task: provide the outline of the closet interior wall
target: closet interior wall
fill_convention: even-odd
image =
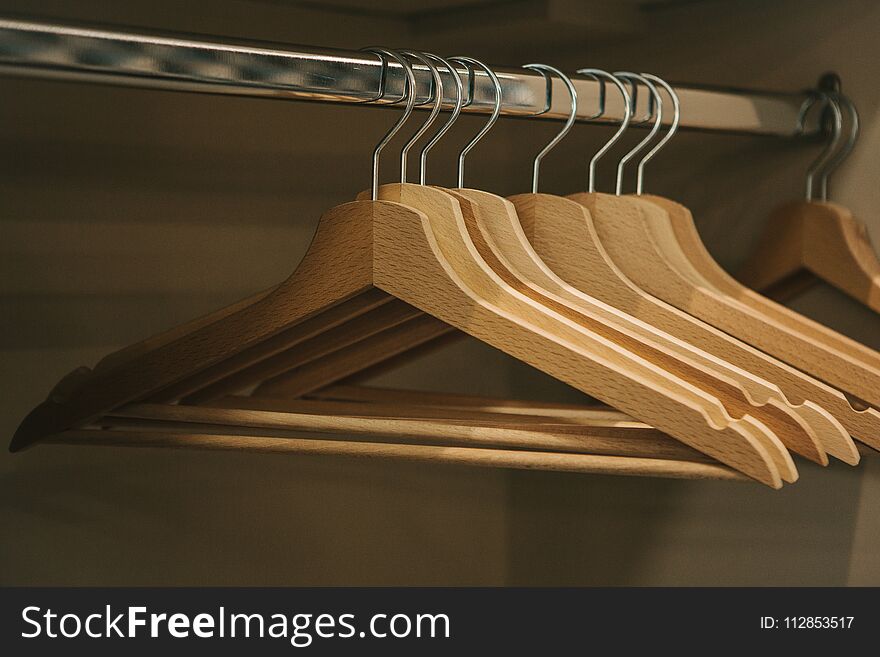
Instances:
[[[486,470],[312,457],[59,446],[0,456],[0,584],[291,584],[633,584],[880,584],[879,540],[880,462],[868,457],[857,470],[836,464],[821,472],[803,463],[799,485],[773,494],[751,484],[657,480]],[[7,438],[52,382],[81,363],[270,286],[294,269],[323,210],[354,196],[369,184],[369,152],[395,116],[383,109],[295,103],[3,78],[0,82],[0,397],[0,427]],[[295,2],[160,0],[121,3],[0,0],[0,15],[350,48],[376,44],[472,55],[501,66],[542,60],[570,71],[583,66],[652,71],[672,80],[786,90],[811,87],[823,70],[837,70],[862,113],[864,128],[859,146],[832,181],[831,195],[866,221],[875,243],[880,242],[880,115],[880,60],[875,56],[880,7],[869,1],[654,3],[646,10],[630,4],[589,17],[564,3],[509,3],[529,15],[488,13],[492,23],[451,20],[438,1],[438,14],[403,17],[403,2],[373,13],[339,8],[355,1],[301,7]],[[788,141],[685,133],[648,170],[647,188],[691,206],[713,255],[731,269],[745,258],[773,206],[801,194],[803,174],[816,149]],[[580,394],[468,339],[376,380],[379,384],[576,402]],[[528,190],[531,157],[557,126],[503,119],[468,161],[470,183],[506,195]],[[793,307],[873,347],[880,348],[879,318],[830,288],[818,287],[797,300]],[[584,188],[588,156],[609,134],[605,128],[578,126],[543,165],[542,184],[547,192],[570,193]],[[453,153],[482,118],[462,117],[462,128],[438,146],[430,168],[438,184],[453,184]],[[611,163],[599,182],[608,190]],[[394,157],[382,169],[392,178]]]

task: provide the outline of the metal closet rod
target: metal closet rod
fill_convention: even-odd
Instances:
[[[387,66],[384,98],[380,98],[382,83],[382,58],[371,53],[306,47],[279,47],[263,45],[235,45],[198,39],[168,37],[0,19],[0,73],[198,92],[357,104],[391,104],[402,96],[405,81],[400,66],[392,62]],[[783,137],[809,136],[820,132],[819,112],[803,112],[812,99],[809,93],[774,93],[676,84],[682,107],[681,127],[691,129]],[[558,80],[552,81],[552,101],[547,105],[548,80],[540,74],[519,69],[497,68],[503,91],[503,115],[552,119],[566,118],[570,109],[567,92]],[[599,120],[591,119],[598,111],[600,84],[594,80],[574,77],[579,96],[579,119],[596,123],[620,121],[624,105],[612,87],[608,89],[605,115]],[[476,69],[465,112],[490,113],[494,102],[494,89],[485,73]],[[418,101],[424,105],[430,101],[431,77],[425,66],[416,66]],[[646,114],[647,89],[640,89],[637,117]]]

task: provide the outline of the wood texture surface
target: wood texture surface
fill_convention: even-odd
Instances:
[[[505,200],[487,193],[474,192],[467,202],[461,203],[463,217],[470,236],[481,256],[506,283],[529,298],[577,324],[596,332],[665,371],[686,381],[718,400],[731,417],[754,417],[766,425],[778,440],[767,440],[764,445],[785,481],[796,481],[797,472],[785,446],[823,465],[827,464],[827,457],[809,426],[789,409],[773,400],[764,409],[752,405],[736,382],[692,359],[678,345],[653,339],[649,326],[637,324],[631,317],[568,286],[543,265],[523,234],[513,206]],[[546,196],[549,202],[548,213],[554,213],[553,201],[577,206],[566,199]],[[456,199],[467,198],[458,192],[451,192]]]
[[[318,316],[320,326],[308,332],[297,332],[296,340],[291,343],[289,335],[283,348],[260,360],[254,360],[247,354],[242,354],[241,364],[235,369],[230,369],[228,360],[223,364],[225,371],[223,377],[207,385],[204,378],[197,389],[183,398],[184,403],[207,403],[223,395],[241,391],[290,371],[312,364],[329,355],[350,347],[363,339],[402,325],[420,314],[418,310],[400,301],[384,295],[386,303],[357,315],[351,315],[344,321],[332,325],[323,318],[324,313]],[[347,306],[378,291],[372,290],[343,305]],[[313,384],[303,381],[305,387],[326,385],[323,378]],[[291,329],[296,329],[303,325],[296,325]]]
[[[741,283],[723,269],[713,258],[703,243],[693,217],[688,208],[670,199],[651,195],[642,195],[641,198],[661,207],[666,211],[674,235],[691,264],[715,289],[740,301],[745,305],[830,347],[871,364],[880,368],[880,353],[770,299]]]
[[[874,405],[880,402],[880,370],[838,351],[829,348],[766,317],[757,317],[753,311],[734,299],[720,295],[709,287],[695,283],[694,277],[701,278],[683,255],[678,255],[672,263],[667,254],[676,252],[677,242],[674,237],[660,234],[664,210],[644,200],[601,195],[573,196],[589,208],[601,242],[613,260],[633,282],[652,294],[771,355],[832,385],[855,395]]]
[[[342,340],[342,347],[350,343],[350,328],[353,323],[375,332],[393,324],[376,322],[380,318],[390,315],[401,321],[407,317],[407,306],[398,301],[395,306],[391,297],[377,290],[369,291],[342,302],[263,341],[150,396],[149,400],[155,402],[174,402],[182,399],[189,403],[198,403],[243,389],[286,370],[284,366],[289,363],[288,369],[340,347],[338,340]]]
[[[373,216],[375,270],[374,279],[377,286],[436,317],[669,434],[687,444],[776,488],[781,485],[779,473],[762,441],[776,439],[765,426],[749,417],[733,421],[715,399],[622,349],[615,344],[547,310],[505,284],[481,259],[467,232],[459,201],[443,191],[412,185],[384,185],[379,197],[407,204],[377,206]]]
[[[221,312],[222,320],[200,324],[197,329],[169,341],[161,340],[159,346],[142,350],[79,377],[77,385],[66,388],[63,395],[56,392],[29,414],[16,431],[10,449],[21,449],[46,436],[88,422],[125,403],[142,399],[275,336],[296,323],[370,290],[372,271],[372,245],[369,209],[362,204],[353,203],[336,207],[323,215],[309,249],[291,277],[254,303],[241,303],[230,313]]]
[[[244,429],[357,437],[375,441],[406,440],[421,444],[452,444],[463,446],[511,448],[591,454],[617,455],[705,461],[709,458],[642,424],[632,422],[598,421],[592,425],[557,425],[535,422],[519,427],[510,419],[427,417],[413,417],[405,411],[367,413],[336,404],[311,404],[313,412],[307,412],[310,404],[287,403],[283,400],[239,397],[229,400],[229,407],[195,407],[179,405],[134,404],[123,406],[101,420],[102,425],[117,428],[121,419],[123,428],[132,429],[125,421],[138,420],[151,422],[155,425],[174,425],[174,431],[197,433],[216,432],[220,426],[228,429],[221,433],[240,432]]]
[[[432,316],[420,313],[407,321],[377,334],[373,338],[353,343],[349,346],[332,352],[319,359],[265,381],[257,387],[258,394],[295,398],[351,377],[375,365],[383,363],[397,355],[407,353],[448,333],[449,326]]]
[[[676,478],[681,479],[714,479],[740,481],[748,479],[742,474],[724,465],[683,461],[592,455],[420,445],[408,445],[248,436],[244,437],[226,435],[98,430],[70,430],[51,437],[44,442],[60,444],[245,451],[252,452],[351,457],[373,459],[384,459],[454,465],[579,473]]]
[[[483,192],[469,192],[484,214],[476,223],[486,234],[487,243],[494,244],[507,260],[507,266],[520,273],[521,279],[540,285],[540,290],[555,303],[554,309],[577,321],[577,316],[567,312],[558,300],[575,310],[583,308],[594,313],[602,319],[603,334],[635,353],[701,388],[719,399],[730,414],[740,417],[749,414],[764,422],[786,447],[818,463],[827,464],[826,452],[811,425],[785,402],[780,400],[781,394],[765,397],[764,402],[751,399],[738,381],[755,377],[654,328],[649,322],[641,321],[619,307],[636,308],[629,298],[618,298],[606,293],[607,304],[568,284],[557,276],[541,259],[531,246],[520,224],[519,212],[530,215],[526,222],[553,222],[558,214],[584,215],[585,209],[570,200],[543,194],[517,196],[518,205]],[[599,263],[590,263],[592,274],[599,280],[597,287],[619,288],[621,283],[616,271]],[[787,458],[783,455],[776,460],[779,468],[787,467]],[[559,238],[570,239],[570,233],[560,232]],[[770,386],[757,380],[754,385]]]
[[[573,286],[646,320],[653,326],[712,355],[715,359],[706,364],[729,363],[739,367],[727,369],[754,402],[765,403],[778,398],[796,409],[809,423],[826,452],[850,464],[858,463],[858,454],[849,436],[850,430],[806,393],[814,388],[824,398],[829,397],[848,414],[854,412],[843,397],[817,381],[642,290],[616,265],[600,241],[589,210],[581,203],[566,204],[546,195],[520,195],[510,198],[516,207],[520,224],[533,248],[558,276]],[[802,394],[789,396],[776,384],[789,378],[799,381]],[[609,205],[614,209],[625,204],[616,197],[605,195],[579,195],[574,200],[595,196],[598,202]],[[871,426],[866,428],[859,424],[859,435],[876,435]],[[542,205],[553,204],[553,211],[540,211]]]
[[[835,287],[875,311],[880,313],[880,261],[871,243],[865,225],[855,219],[847,208],[834,203],[797,201],[783,205],[771,214],[765,231],[756,249],[739,273],[740,280],[749,287],[773,294],[773,288],[805,271]]]
[[[396,402],[424,406],[437,406],[466,409],[474,409],[512,414],[540,415],[549,417],[557,421],[576,421],[581,417],[588,419],[596,418],[632,420],[628,415],[605,405],[585,405],[554,402],[523,400],[443,392],[381,388],[358,385],[334,385],[309,394],[308,399],[389,403]]]

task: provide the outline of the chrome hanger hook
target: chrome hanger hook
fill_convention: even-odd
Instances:
[[[805,197],[808,202],[814,200],[814,180],[819,172],[824,172],[824,185],[820,185],[820,200],[827,200],[827,165],[832,162],[842,135],[842,114],[840,104],[831,94],[824,92],[818,92],[832,112],[832,135],[819,155],[810,166],[807,171]],[[810,103],[802,115],[803,117],[814,103]]]
[[[408,154],[413,145],[420,139],[435,121],[440,112],[443,98],[443,85],[439,70],[428,58],[428,54],[409,50],[401,50],[402,54],[415,58],[426,66],[432,75],[433,83],[429,101],[433,99],[434,105],[426,121],[402,147],[400,156],[401,178],[401,183],[406,183]]]
[[[383,48],[369,47],[361,50],[376,54],[383,58],[383,71],[385,67],[384,55],[393,58],[402,66],[405,76],[404,90],[406,98],[406,105],[403,114],[389,130],[376,146],[373,152],[372,161],[372,171],[371,200],[378,200],[380,153],[408,120],[415,106],[415,76],[412,68],[403,55],[393,50]],[[384,82],[380,97],[384,96]]]
[[[556,74],[565,85],[570,95],[570,101],[571,107],[569,116],[565,124],[558,134],[536,155],[533,165],[532,193],[537,193],[540,168],[541,161],[570,131],[576,120],[578,103],[577,91],[570,78],[557,68],[548,65],[536,63],[523,66],[523,68],[540,72],[548,82],[547,102],[548,108],[552,102],[552,78],[547,74]]]
[[[640,196],[643,192],[644,182],[644,172],[646,164],[663,149],[677,132],[680,124],[681,116],[681,112],[680,99],[677,93],[665,80],[655,75],[646,73],[642,73],[643,77],[661,86],[667,93],[672,100],[673,108],[673,117],[668,131],[640,161],[637,170],[637,179],[636,194]]]
[[[827,161],[821,173],[820,180],[820,197],[822,201],[828,201],[828,180],[832,172],[836,170],[851,153],[858,139],[860,131],[860,118],[855,104],[846,96],[839,92],[831,92],[831,102],[839,108],[843,105],[850,117],[850,133],[846,142],[831,159]]]
[[[458,62],[482,68],[492,82],[495,93],[494,106],[489,119],[483,127],[464,147],[460,152],[458,157],[457,186],[460,190],[464,188],[464,179],[465,159],[470,152],[483,138],[495,124],[500,115],[502,103],[502,88],[498,76],[483,62],[467,56],[456,56],[448,58],[449,62]],[[469,69],[469,82],[474,88],[473,94],[475,97],[475,86],[476,72]]]
[[[449,70],[455,83],[456,93],[456,97],[455,104],[449,119],[437,132],[434,136],[422,149],[420,155],[420,185],[426,185],[426,165],[428,153],[448,131],[457,120],[461,112],[463,105],[463,84],[459,73],[452,65],[449,60],[440,57],[429,53],[425,53],[428,57],[436,60]],[[442,92],[441,94],[441,106],[442,104]]]
[[[652,141],[660,129],[662,121],[662,112],[663,106],[662,99],[654,84],[643,76],[635,73],[622,71],[623,72],[615,72],[614,76],[632,81],[637,81],[645,85],[648,89],[654,101],[654,105],[656,109],[654,123],[647,136],[621,158],[618,164],[617,171],[617,177],[615,191],[615,195],[621,195],[622,191],[624,170],[627,163],[640,151]],[[635,99],[635,93],[632,98]]]
[[[585,68],[577,71],[578,74],[591,76],[600,83],[600,109],[599,114],[591,118],[600,118],[605,112],[605,83],[599,78],[605,78],[612,82],[620,92],[624,102],[624,116],[616,132],[594,155],[589,164],[588,189],[589,194],[595,192],[595,179],[598,160],[605,155],[622,136],[629,126],[632,116],[632,109],[630,96],[622,82],[607,71],[593,68]]]

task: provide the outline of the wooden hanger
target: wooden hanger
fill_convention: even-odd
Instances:
[[[405,403],[408,413],[410,408],[435,408],[442,412],[461,410],[492,413],[513,418],[520,415],[531,417],[542,417],[554,425],[570,423],[592,425],[599,421],[623,421],[636,422],[631,417],[622,412],[587,398],[580,403],[532,400],[418,390],[404,390],[355,384],[337,384],[307,395],[306,400],[320,400],[353,402],[362,407],[375,403],[382,404]],[[858,442],[857,447],[860,455],[876,455],[876,450]]]
[[[82,427],[132,401],[136,401],[277,335],[297,322],[379,288],[487,342],[609,402],[690,445],[771,486],[780,487],[780,476],[758,436],[770,433],[758,423],[747,419],[731,421],[717,403],[685,385],[676,388],[663,373],[633,359],[632,367],[617,346],[567,328],[566,333],[577,335],[578,345],[561,343],[549,332],[543,315],[512,293],[513,303],[504,298],[505,290],[487,271],[474,266],[469,253],[459,251],[460,232],[441,219],[461,219],[460,207],[448,194],[428,188],[396,185],[405,201],[414,196],[436,207],[434,223],[426,215],[398,203],[361,201],[338,206],[323,216],[310,249],[292,276],[265,297],[217,321],[118,365],[68,381],[26,418],[13,439],[14,450],[65,430]],[[514,306],[529,318],[517,317],[473,294],[472,288],[489,285],[493,300]]]
[[[755,375],[755,371],[746,367],[735,367],[741,350],[731,338],[656,300],[637,288],[624,277],[605,254],[592,227],[589,212],[582,206],[567,199],[540,194],[511,197],[525,236],[540,257],[554,273],[576,289],[584,291],[652,325],[655,337],[662,336],[664,342],[701,363],[703,367],[723,373],[737,384],[751,404],[782,405],[793,410],[806,421],[810,435],[817,439],[821,449],[853,464],[858,462],[858,453],[847,432],[838,421],[820,406],[810,401],[792,405],[778,388]],[[788,447],[806,456],[791,438],[787,441],[777,432]],[[767,360],[755,351],[756,357],[747,362]]]
[[[880,354],[873,350],[758,293],[742,284],[729,274],[715,261],[702,241],[691,213],[686,207],[670,199],[643,193],[640,198],[662,207],[668,215],[672,230],[685,256],[707,283],[719,291],[736,299],[745,305],[818,341],[851,356],[880,367]]]
[[[667,212],[671,225],[671,230],[686,258],[702,278],[702,282],[722,293],[734,298],[751,308],[829,347],[880,368],[880,353],[869,348],[766,298],[738,282],[716,263],[703,244],[690,213],[686,208],[671,200],[642,194],[641,198],[661,206]],[[810,168],[807,178],[808,196],[813,195],[813,179],[822,170],[821,188],[826,190],[829,166],[837,166],[853,147],[858,131],[857,113],[850,102],[854,122],[850,141],[833,159],[827,160],[835,152],[835,143],[839,141],[841,113],[837,104],[833,104],[836,128],[833,133],[833,137],[823,153]],[[675,92],[666,85],[671,97],[677,106],[678,101]],[[674,133],[674,126],[666,136],[665,141]],[[640,174],[644,165],[644,161],[640,166]]]
[[[698,274],[693,280],[735,298],[751,308],[811,338],[849,355],[880,367],[880,355],[858,343],[771,301],[746,288],[730,276],[715,262],[702,243],[690,212],[687,208],[669,199],[641,193],[645,163],[675,134],[679,116],[678,98],[674,90],[660,78],[649,76],[665,88],[673,101],[675,111],[671,128],[667,134],[639,164],[638,189],[637,197],[661,207],[667,214],[654,216],[655,224],[666,231],[676,241],[683,256]],[[880,448],[880,442],[876,438],[880,433],[880,413],[863,405],[856,409],[843,394],[819,381],[707,326],[702,333],[702,341],[695,343],[711,352],[742,364],[744,368],[775,382],[791,402],[812,399],[831,412],[851,434],[867,444]],[[612,196],[604,196],[601,202],[612,204],[617,203]],[[679,325],[676,334],[688,335],[685,325]],[[595,169],[595,157],[591,164],[591,187]],[[546,238],[553,239],[552,232]]]
[[[623,199],[635,211],[621,212],[620,207],[588,199],[580,199],[589,209],[601,241],[613,261],[635,283],[653,295],[685,311],[775,357],[838,388],[851,393],[873,405],[880,404],[880,370],[839,351],[830,348],[770,318],[757,316],[754,311],[734,299],[724,296],[682,274],[682,269],[689,266],[684,257],[670,258],[677,243],[661,233],[665,212],[657,206],[635,199]]]
[[[540,265],[521,230],[516,234],[517,219],[511,204],[497,197],[498,203],[492,203],[485,193],[464,190],[457,193],[458,198],[479,199],[463,212],[473,240],[484,257],[496,272],[527,295],[577,323],[589,327],[638,355],[718,398],[728,412],[738,417],[749,414],[763,422],[788,448],[817,462],[827,465],[827,457],[808,423],[785,404],[771,400],[766,407],[752,402],[735,379],[721,374],[723,367],[672,339],[661,335],[650,336],[651,331],[620,313],[571,288]],[[796,476],[785,452],[768,446],[781,472],[788,470],[790,476]],[[507,211],[493,216],[485,211],[491,207]],[[597,319],[595,323],[586,318],[589,314]]]
[[[669,336],[658,332],[654,327],[640,322],[610,306],[606,306],[559,279],[542,261],[529,244],[516,216],[516,211],[510,202],[488,193],[472,190],[456,190],[453,195],[466,198],[471,204],[462,203],[465,219],[472,239],[486,261],[509,283],[516,286],[532,298],[579,322],[579,312],[595,313],[606,336],[636,353],[721,398],[728,411],[740,414],[752,413],[767,424],[787,447],[820,463],[827,463],[825,452],[810,425],[785,403],[772,399],[769,408],[759,409],[736,380],[737,376],[750,377],[746,372],[734,372],[734,368]],[[536,158],[533,187],[537,187],[537,178],[540,159],[570,130],[576,111],[575,95],[569,88],[573,101],[569,122],[551,143]],[[531,198],[545,199],[543,207],[552,215],[554,203],[576,207],[571,201],[533,193],[519,198],[526,205]],[[842,440],[849,440],[839,425],[826,422],[824,426],[833,426]],[[565,76],[549,68],[566,82]],[[606,266],[603,271],[615,276]]]
[[[646,291],[767,353],[870,403],[880,400],[880,369],[821,344],[769,318],[755,316],[754,312],[734,299],[720,294],[705,283],[681,251],[662,208],[639,199],[622,199],[617,203],[597,203],[596,198],[575,198],[590,210],[600,240],[613,261],[633,282]],[[622,169],[618,166],[618,188],[621,180]],[[659,111],[654,130],[660,128]]]
[[[18,449],[65,430],[79,428],[131,402],[141,400],[221,362],[251,349],[262,358],[261,344],[298,324],[343,305],[362,308],[363,296],[379,289],[409,304],[646,421],[661,430],[772,487],[781,486],[780,473],[766,447],[777,440],[764,425],[748,417],[733,421],[717,400],[623,350],[615,344],[547,311],[502,281],[483,261],[469,240],[459,202],[444,192],[412,185],[385,186],[383,196],[397,196],[406,203],[374,201],[355,202],[336,207],[323,216],[306,256],[290,278],[252,304],[239,307],[224,317],[107,368],[69,378],[21,424],[11,448]]]
[[[849,209],[827,201],[827,182],[832,171],[838,167],[854,148],[860,129],[859,116],[854,104],[845,95],[836,92],[823,94],[835,120],[831,139],[817,161],[809,169],[807,179],[807,200],[783,205],[772,214],[756,250],[741,271],[740,278],[744,283],[777,299],[789,298],[821,279],[842,291],[875,311],[880,312],[880,261],[870,241],[866,226],[855,219]],[[842,133],[842,107],[846,108],[850,117],[850,138],[840,149],[836,148]],[[819,200],[814,199],[814,180],[818,176],[820,185]]]
[[[454,408],[508,414],[521,414],[546,417],[556,422],[577,421],[582,418],[588,421],[600,419],[632,420],[629,416],[613,408],[593,402],[580,404],[501,398],[468,394],[417,390],[392,389],[379,387],[347,384],[337,384],[307,395],[306,399],[353,402],[362,404],[381,403],[404,403],[411,406]]]
[[[477,302],[441,303],[438,287],[430,290],[430,308],[423,304],[413,304],[448,323],[657,428],[723,461],[735,456],[717,439],[710,439],[704,426],[759,427],[758,431],[749,434],[747,451],[761,455],[761,466],[749,456],[747,468],[778,473],[764,445],[777,440],[768,430],[748,416],[733,421],[716,400],[681,380],[620,348],[617,344],[544,307],[504,281],[485,263],[467,231],[461,201],[440,190],[413,184],[382,185],[379,191],[380,198],[399,202],[421,213],[436,242],[452,269],[451,276],[468,295],[478,294]],[[397,286],[415,284],[406,277],[397,276],[376,282],[399,298],[406,298],[411,292]],[[404,232],[412,233],[412,240],[422,239],[409,226],[398,229],[397,244],[409,242]],[[660,408],[669,406],[672,399],[680,406],[677,418],[668,417]],[[401,253],[397,262],[405,263],[404,256],[412,258],[417,249],[411,248],[407,254]],[[675,425],[690,424],[688,436]],[[431,287],[425,282],[419,289],[423,295]],[[744,442],[731,436],[722,442]],[[481,308],[491,308],[493,315],[482,312]],[[565,357],[559,346],[572,352]],[[412,266],[418,270],[417,260],[411,260]],[[498,316],[507,321],[498,324]],[[429,272],[424,263],[421,271]],[[490,323],[499,327],[492,331]]]
[[[777,398],[790,404],[808,417],[829,454],[853,464],[858,461],[858,455],[847,435],[864,436],[880,447],[874,437],[880,434],[880,413],[855,411],[840,393],[827,386],[667,304],[641,291],[620,272],[618,280],[601,274],[606,267],[616,268],[598,240],[589,211],[579,204],[565,206],[557,203],[556,212],[538,212],[535,208],[546,200],[540,196],[511,197],[527,238],[538,254],[557,275],[574,287],[590,292],[608,303],[618,304],[629,312],[648,318],[653,325],[715,356],[719,361],[733,363],[755,376],[740,376],[739,381],[753,399],[761,401]],[[616,202],[617,196],[596,194],[595,203]]]
[[[875,311],[880,313],[880,262],[870,240],[866,226],[854,218],[849,210],[835,203],[812,201],[801,201],[786,204],[775,210],[768,220],[768,228],[761,238],[757,247],[738,274],[742,283],[775,299],[784,300],[795,296],[821,279]]]
[[[741,473],[721,464],[696,461],[638,457],[627,457],[528,450],[497,449],[334,439],[319,440],[290,437],[251,435],[243,436],[218,433],[194,433],[190,430],[179,432],[156,430],[134,430],[126,429],[81,429],[64,432],[48,438],[45,443],[102,446],[153,447],[180,449],[213,450],[317,456],[329,456],[376,460],[376,459],[450,465],[564,472],[572,473],[674,478],[679,479],[740,481],[748,478]]]
[[[536,255],[529,250],[528,243],[521,234],[517,236],[514,229],[506,235],[498,235],[494,236],[499,245],[503,245],[500,250],[506,252],[513,248],[514,252],[513,258],[518,258],[518,268],[521,272],[527,269],[530,274],[520,276],[521,282],[534,284],[537,276],[542,281],[542,285],[538,287],[532,286],[532,290],[539,293],[546,292],[548,286],[552,287],[556,293],[567,294],[568,302],[589,301],[589,298],[580,299],[576,290],[566,290],[563,282],[553,278],[552,272],[541,268]],[[785,408],[773,409],[772,415],[776,415],[768,423],[776,422],[776,426],[770,425],[778,434],[785,435],[789,440],[789,446],[799,450],[810,457],[820,462],[827,462],[824,451],[816,442],[815,437],[808,424],[803,422],[799,425],[791,422],[790,409]],[[464,195],[490,215],[494,210],[496,214],[491,220],[487,220],[482,224],[477,220],[478,229],[473,228],[474,219],[471,215],[471,221],[472,239],[476,230],[484,231],[487,243],[491,243],[494,238],[487,234],[503,225],[509,227],[517,225],[514,213],[509,203],[505,206],[504,200],[485,193],[468,190],[460,190],[459,196]],[[728,401],[732,408],[736,408],[740,412],[746,412],[753,409],[749,409],[749,400],[745,399],[742,389],[735,383],[728,381],[726,393],[733,395],[734,399]],[[836,432],[839,440],[847,443],[854,456],[847,454],[850,460],[859,458],[853,445],[839,424],[825,414],[824,424]],[[711,375],[691,364],[683,365],[679,364],[678,373],[703,382],[711,379]],[[613,312],[606,312],[604,316],[606,325],[612,324],[619,319]],[[635,343],[627,345],[632,351],[642,350],[643,356],[646,349],[644,344]],[[675,366],[675,356],[666,352],[660,355]],[[505,268],[510,269],[510,264],[494,267],[497,273],[505,275]],[[484,248],[483,256],[492,264],[494,255],[486,253]],[[557,311],[561,305],[558,296],[555,302]],[[687,349],[687,345],[675,345],[680,348]],[[805,441],[805,444],[798,445],[798,440]],[[820,416],[822,413],[821,409],[815,409]],[[518,283],[509,278],[508,282]],[[640,327],[651,331],[649,327]],[[466,220],[469,213],[465,212]],[[642,340],[646,339],[643,332]],[[478,244],[480,239],[474,239]],[[569,202],[562,200],[563,204]]]

